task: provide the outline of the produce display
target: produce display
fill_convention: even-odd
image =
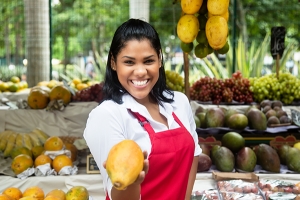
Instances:
[[[4,82],[0,80],[0,93],[3,92],[19,92],[27,88],[28,88],[28,83],[25,81],[21,81],[19,77],[15,76],[12,76],[10,80],[11,81]]]
[[[166,77],[166,84],[168,88],[175,91],[184,92],[184,80],[182,76],[178,73],[174,71],[168,70],[165,71]]]
[[[49,164],[49,170],[54,169],[57,175],[62,168],[68,166],[73,167],[73,163],[77,160],[78,151],[76,146],[74,144],[63,141],[60,137],[56,136],[49,136],[44,132],[38,129],[34,129],[31,133],[19,133],[12,131],[5,131],[0,133],[0,152],[2,152],[4,158],[10,157],[12,158],[11,169],[16,176],[22,173],[30,168],[37,168],[42,165]]]
[[[181,0],[180,3],[182,10],[182,15],[179,20],[177,24],[177,34],[181,42],[181,47],[184,52],[189,53],[194,49],[194,55],[199,58],[203,58],[214,51],[216,51],[221,54],[227,53],[229,49],[228,36],[229,0],[220,1],[216,0],[203,0],[199,1],[193,0]]]
[[[9,187],[4,190],[0,195],[0,199],[3,200],[88,200],[89,198],[89,193],[87,189],[83,186],[74,186],[69,189],[70,190],[64,191],[60,189],[54,189],[47,193],[44,192],[43,188],[42,188],[38,186],[32,186],[27,188],[22,192],[19,188],[15,187]]]
[[[300,147],[300,143],[296,142],[292,147],[286,144],[281,145],[279,148],[275,148],[267,144],[262,143],[255,145],[252,147],[245,146],[245,140],[239,133],[233,132],[228,132],[222,136],[221,145],[215,145],[211,146],[206,144],[199,144],[203,151],[199,158],[198,168],[198,172],[208,171],[212,168],[222,172],[232,172],[236,171],[241,172],[255,172],[280,173],[282,166],[286,166],[289,171],[293,173],[300,173]]]

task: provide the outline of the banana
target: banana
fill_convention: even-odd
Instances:
[[[13,131],[4,131],[4,133],[2,132],[1,136],[2,134],[2,136],[0,140],[0,151],[2,151],[2,153],[5,149],[7,144],[8,138],[12,132]]]
[[[22,133],[18,133],[16,137],[15,146],[17,148],[25,146],[23,144],[23,134]]]
[[[33,131],[32,129],[32,134],[33,132],[36,136],[37,134],[37,136],[42,143],[43,145],[45,142],[49,137],[47,134],[39,129],[34,129]]]
[[[26,134],[29,135],[31,140],[32,145],[35,146],[42,146],[43,145],[37,136],[37,135],[31,132]]]
[[[23,133],[25,134],[22,134],[23,138],[23,145],[29,149],[31,150],[33,146],[32,141],[31,143],[31,138],[27,133]]]
[[[6,157],[10,156],[11,151],[12,151],[15,146],[16,136],[17,138],[17,133],[13,132],[9,135],[9,137],[8,138],[6,147],[3,154],[5,158]]]

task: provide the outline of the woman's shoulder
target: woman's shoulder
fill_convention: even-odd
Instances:
[[[102,102],[97,106],[97,107],[93,109],[91,113],[95,113],[94,112],[98,113],[100,112],[104,114],[114,113],[120,109],[120,105],[111,100],[106,100]]]
[[[189,102],[187,96],[183,93],[178,91],[174,91],[174,99],[175,103],[177,101],[184,101]]]

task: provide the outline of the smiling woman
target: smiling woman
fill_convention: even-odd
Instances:
[[[90,112],[84,133],[84,137],[99,168],[102,176],[107,199],[138,200],[140,196],[143,200],[164,199],[175,199],[182,200],[190,198],[197,171],[198,157],[201,152],[198,142],[195,123],[188,98],[183,93],[169,90],[167,87],[161,43],[156,31],[149,23],[136,19],[130,19],[122,24],[116,31],[110,47],[103,90],[104,100],[98,107]],[[117,175],[110,171],[109,176],[106,170],[108,159],[108,152],[117,144],[125,140],[134,140],[144,153],[143,169],[138,171],[138,176],[133,178],[134,182],[121,191],[117,189],[110,178]],[[116,157],[122,157],[122,153],[116,153]],[[125,147],[132,149],[129,145]]]

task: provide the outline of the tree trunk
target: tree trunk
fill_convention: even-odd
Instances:
[[[50,36],[49,13],[49,0],[24,0],[25,23],[26,41],[25,45],[27,62],[27,80],[29,87],[35,86],[38,82],[43,81],[49,81],[50,75]]]
[[[238,26],[240,30],[240,33],[245,44],[245,49],[248,49],[248,38],[247,27],[246,16],[246,12],[244,8],[243,3],[242,4],[241,0],[237,0],[237,10],[239,11],[238,16],[239,16],[238,19],[239,19],[237,23]]]

